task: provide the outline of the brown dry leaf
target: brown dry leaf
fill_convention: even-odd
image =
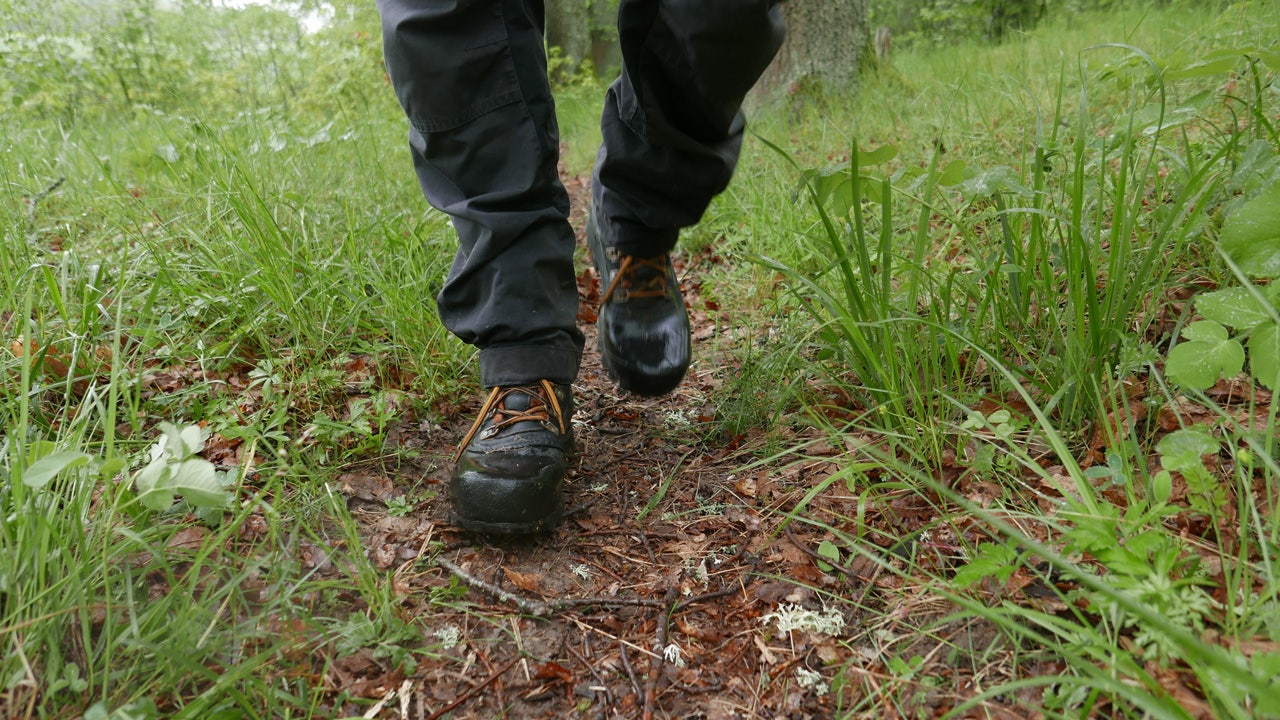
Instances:
[[[1265,637],[1257,637],[1253,638],[1241,640],[1237,641],[1233,639],[1226,639],[1221,643],[1225,646],[1230,647],[1238,651],[1247,657],[1252,658],[1255,654],[1264,653],[1280,653],[1280,644]]]
[[[396,495],[396,488],[390,479],[381,474],[366,471],[341,474],[337,479],[339,492],[350,497],[372,502],[385,502]]]
[[[557,680],[571,685],[573,682],[573,674],[567,669],[561,665],[552,661],[548,661],[538,666],[534,673],[534,678],[542,680]]]
[[[369,556],[370,560],[374,567],[380,570],[385,570],[390,568],[395,562],[397,551],[397,546],[393,544],[381,544],[370,551]]]
[[[994,500],[1003,497],[1004,491],[1002,487],[998,484],[986,481],[978,481],[971,484],[966,492],[965,497],[972,502],[984,508],[989,507]]]
[[[1215,716],[1211,708],[1201,696],[1188,687],[1177,670],[1160,669],[1155,663],[1148,663],[1146,669],[1174,699],[1185,710],[1196,720],[1212,720]]]
[[[205,528],[201,526],[193,526],[182,529],[171,538],[167,544],[169,548],[176,548],[191,550],[197,549],[202,545],[205,538],[209,535],[209,531]]]
[[[1113,438],[1126,438],[1130,436],[1134,424],[1145,419],[1148,413],[1145,403],[1138,401],[1131,401],[1123,412],[1118,410],[1108,413],[1103,422],[1095,423],[1089,445],[1090,449],[1096,451],[1110,447],[1110,443]]]
[[[1217,416],[1211,410],[1180,397],[1173,406],[1167,404],[1161,407],[1157,414],[1157,422],[1161,429],[1168,431],[1174,431],[1192,425],[1213,425],[1216,421]]]
[[[815,647],[815,651],[819,658],[827,665],[834,663],[841,658],[841,653],[835,641],[831,639],[827,639],[818,643]]]
[[[759,650],[761,659],[765,664],[774,665],[778,663],[778,658],[758,635],[753,638],[755,644]]]
[[[201,455],[207,460],[215,465],[234,466],[240,466],[239,449],[244,442],[240,439],[228,439],[216,432],[211,434],[205,442]]]
[[[1214,386],[1205,391],[1206,396],[1222,404],[1231,404],[1250,401],[1262,404],[1270,403],[1271,393],[1256,386],[1252,378],[1246,373],[1241,373],[1231,378],[1219,378]]]
[[[512,570],[504,566],[502,570],[509,581],[518,588],[526,592],[535,593],[539,593],[540,578],[536,573],[523,573]]]

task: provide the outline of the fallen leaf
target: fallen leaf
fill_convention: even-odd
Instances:
[[[203,543],[204,539],[208,536],[209,532],[207,529],[201,526],[193,526],[185,528],[174,534],[166,545],[170,548],[177,548],[191,550],[198,549]]]
[[[524,591],[537,594],[540,583],[540,577],[533,573],[521,573],[503,566],[502,570],[509,581],[518,588]]]
[[[557,680],[569,684],[573,684],[573,675],[569,670],[555,662],[549,661],[538,666],[535,671],[534,678],[542,680]]]
[[[762,661],[770,665],[778,664],[778,658],[759,636],[755,636],[753,640],[760,652]]]

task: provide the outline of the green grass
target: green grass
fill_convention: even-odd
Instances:
[[[1162,359],[1196,310],[1184,294],[1202,286],[1242,284],[1215,244],[1223,220],[1277,176],[1275,67],[1258,64],[1196,74],[1215,50],[1269,46],[1280,25],[1275,2],[1235,5],[1220,14],[1201,4],[1064,19],[995,48],[970,44],[899,54],[850,101],[830,99],[805,114],[761,107],[735,182],[684,240],[686,250],[710,248],[731,261],[710,273],[706,290],[747,329],[735,342],[743,367],[716,410],[724,434],[775,430],[763,456],[773,462],[806,452],[786,444],[800,425],[876,439],[794,508],[795,522],[821,525],[845,559],[861,557],[903,580],[900,597],[844,599],[868,613],[921,596],[945,599],[950,613],[917,631],[942,643],[954,623],[995,629],[988,645],[949,652],[974,668],[1007,667],[986,685],[986,697],[1028,692],[1053,715],[1185,716],[1160,679],[1194,680],[1217,716],[1250,717],[1273,701],[1277,653],[1240,651],[1248,640],[1280,641],[1276,564],[1277,408],[1258,399],[1229,406],[1166,379]],[[60,717],[131,709],[139,717],[326,717],[344,701],[315,682],[330,642],[362,642],[402,664],[433,646],[392,641],[415,633],[396,613],[391,579],[351,552],[341,569],[307,566],[303,549],[358,546],[355,523],[326,484],[354,462],[389,462],[382,445],[395,418],[474,385],[472,353],[439,328],[433,300],[455,248],[446,218],[425,208],[409,165],[402,120],[389,90],[302,87],[290,106],[245,107],[225,77],[202,107],[145,108],[68,117],[3,114],[6,151],[0,162],[0,474],[0,705],[15,716]],[[181,483],[207,472],[238,501],[225,508],[191,498],[157,510],[136,483],[164,423],[202,428],[232,458],[215,469],[188,465]],[[858,494],[870,509],[909,492],[938,509],[930,530],[954,534],[966,557],[890,559],[880,547],[894,526],[886,516],[835,517],[820,510],[827,492]],[[921,684],[943,682],[936,659],[904,657],[885,639],[887,678],[843,713],[873,718],[884,706],[921,713]],[[567,87],[557,98],[568,173],[586,172],[595,156],[600,87]],[[1207,410],[1215,453],[1179,459],[1152,415],[1182,397]],[[1004,584],[1016,564],[1050,588],[1061,609],[1028,603]],[[984,506],[963,490],[979,478],[1000,491]],[[848,688],[868,681],[852,666],[838,678]],[[1242,408],[1263,410],[1260,428],[1240,421]],[[941,470],[959,469],[960,485],[938,483]],[[984,399],[1006,408],[975,412]]]
[[[452,255],[450,230],[442,215],[425,211],[403,147],[403,127],[395,117],[352,118],[351,125],[258,116],[205,121],[156,112],[101,123],[9,125],[0,226],[4,229],[0,289],[4,343],[0,412],[5,430],[0,459],[6,481],[0,492],[0,620],[6,714],[51,717],[79,711],[135,710],[137,717],[304,717],[333,715],[335,697],[308,678],[323,676],[323,651],[352,616],[386,624],[394,598],[356,552],[341,571],[320,572],[304,563],[304,549],[359,545],[354,525],[325,483],[352,462],[380,458],[386,429],[416,398],[437,399],[467,382],[468,350],[449,340],[434,319],[434,297]],[[164,511],[149,506],[135,481],[162,422],[197,424],[243,460],[214,476],[239,502],[213,511],[192,499]],[[47,484],[27,486],[42,459],[66,463]],[[262,535],[245,543],[247,527]]]
[[[1250,280],[1232,273],[1217,244],[1218,229],[1246,200],[1280,178],[1275,95],[1277,63],[1250,62],[1280,28],[1280,7],[1265,3],[1233,6],[1220,15],[1189,7],[1051,26],[995,50],[965,45],[903,56],[866,83],[859,101],[789,127],[767,120],[756,127],[769,149],[750,163],[752,206],[776,206],[801,177],[796,210],[775,213],[774,241],[745,251],[787,278],[780,316],[799,308],[810,323],[779,341],[776,354],[789,362],[802,344],[823,389],[810,395],[811,418],[835,437],[876,437],[791,510],[796,521],[817,524],[851,558],[861,558],[902,579],[904,592],[858,612],[889,611],[922,595],[947,598],[954,611],[938,624],[981,622],[998,630],[987,691],[950,710],[957,717],[984,699],[1021,697],[1055,716],[1187,717],[1199,710],[1178,687],[1197,686],[1214,717],[1274,717],[1276,652],[1239,650],[1252,642],[1275,647],[1278,525],[1271,510],[1280,454],[1276,407],[1249,380],[1233,408],[1165,378],[1163,361],[1178,328],[1195,316],[1174,298],[1199,284],[1229,286]],[[828,488],[857,495],[871,509],[908,491],[936,509],[930,530],[959,545],[959,556],[895,559],[881,549],[899,519],[833,516],[820,505]],[[872,667],[875,683],[861,680],[866,667],[854,662],[842,681],[862,685],[863,703],[847,713],[872,718],[886,702],[906,716],[929,712],[917,688],[942,686],[948,667],[930,656]],[[1052,591],[1053,603],[1030,599],[1008,582],[1016,569]],[[1171,411],[1184,429],[1171,433],[1151,416]],[[1186,416],[1182,399],[1208,411],[1206,420]],[[980,504],[972,498],[994,486],[1001,494]],[[928,638],[939,628],[922,622],[916,632]],[[1046,657],[1063,669],[1037,669]],[[1005,409],[976,411],[983,400]]]

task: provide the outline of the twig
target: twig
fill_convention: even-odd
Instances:
[[[29,202],[28,213],[28,223],[34,223],[36,210],[37,205],[62,185],[66,181],[66,176],[60,176],[42,191],[31,198]]]
[[[503,689],[503,684],[500,679],[495,685],[497,705],[500,709],[506,707]],[[493,672],[493,665],[489,660],[486,654],[481,654],[480,659],[484,664],[486,669],[491,673]]]
[[[594,506],[599,502],[599,498],[595,498],[586,502],[573,506],[569,509],[565,510],[562,517],[566,519],[584,511]]]
[[[615,706],[612,694],[605,680],[586,657],[572,648],[567,648],[567,651],[575,657],[590,673],[596,680],[603,692],[606,706],[611,707]],[[584,635],[584,641],[590,636]]]
[[[593,632],[645,655],[652,655],[651,651],[643,647],[625,640],[618,636],[594,627],[583,622],[572,615],[567,615],[567,619],[582,629]],[[637,696],[639,696],[639,690],[637,686]]]
[[[547,601],[531,600],[507,591],[490,582],[478,578],[445,558],[437,557],[437,564],[451,572],[465,583],[500,600],[514,604],[523,611],[531,615],[546,617],[570,608],[586,606],[617,607],[635,606],[646,607],[664,607],[663,601],[642,598],[620,597],[595,597],[563,598]]]
[[[526,599],[508,592],[493,584],[475,577],[452,562],[442,557],[437,557],[436,561],[438,565],[448,570],[474,588],[481,590],[497,598],[515,605],[525,612],[533,615],[544,616],[551,614],[552,610],[546,603]]]
[[[61,176],[42,191],[30,198],[26,218],[26,231],[28,243],[34,246],[38,244],[39,236],[36,225],[36,214],[38,204],[51,194],[65,182],[65,176]]]
[[[657,564],[656,558],[649,541],[648,537],[643,528],[637,526],[636,531],[639,536],[650,561],[653,564]]]
[[[693,605],[702,602],[732,595],[736,593],[741,589],[741,585],[732,585],[719,590],[706,593],[685,599],[676,604],[670,614],[676,614]]]
[[[816,562],[821,562],[830,566],[834,569],[839,571],[847,580],[856,580],[860,578],[853,570],[815,552],[793,534],[790,527],[784,527],[783,532],[796,548],[800,550]]]
[[[619,646],[620,650],[620,657],[624,668],[628,676],[628,678],[638,700],[642,699],[643,695],[633,669],[629,661],[626,650],[626,643],[620,642]]]
[[[465,583],[498,599],[515,605],[524,612],[535,616],[546,617],[571,608],[593,606],[609,608],[624,607],[671,607],[671,615],[680,612],[695,604],[731,595],[740,590],[742,585],[733,585],[714,591],[687,598],[672,606],[669,601],[632,597],[609,597],[601,596],[560,598],[549,601],[532,600],[507,591],[490,582],[480,579],[452,562],[442,557],[436,557],[437,564],[452,573]]]
[[[471,688],[447,705],[427,717],[427,720],[436,720],[460,705],[482,689],[498,679],[515,665],[522,658],[518,656],[507,663],[501,668],[492,674],[485,680],[479,684]]]
[[[669,620],[677,605],[675,601],[678,590],[672,586],[667,592],[663,602],[664,606],[671,608],[658,616],[653,658],[651,656],[649,678],[648,676],[644,695],[643,720],[652,720],[657,684],[665,658],[665,648],[668,643],[668,632]]]

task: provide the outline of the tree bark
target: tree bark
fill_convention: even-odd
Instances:
[[[836,93],[856,93],[870,34],[868,26],[868,0],[791,0],[781,4],[788,26],[787,40],[753,92],[751,101],[756,104],[787,98],[797,100],[821,91]]]
[[[615,71],[620,64],[620,55],[617,49],[616,18],[617,13],[617,0],[545,0],[546,41],[549,48],[558,48],[563,64],[554,70],[562,76],[577,73],[585,59],[590,61],[597,77],[604,78]]]

